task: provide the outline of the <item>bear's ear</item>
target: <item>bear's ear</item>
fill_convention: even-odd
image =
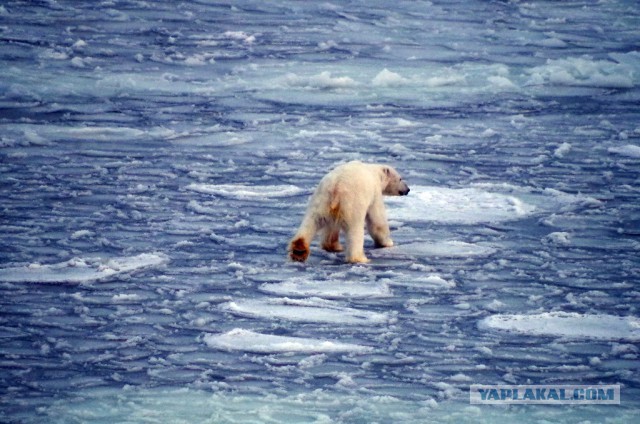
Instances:
[[[389,168],[388,167],[384,167],[383,170],[384,172],[387,177],[390,176],[391,172]]]

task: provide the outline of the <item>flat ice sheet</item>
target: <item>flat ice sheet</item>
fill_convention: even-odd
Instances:
[[[219,184],[221,185],[192,183],[185,188],[199,193],[216,195],[228,198],[257,200],[262,199],[284,197],[289,197],[301,193],[302,189],[293,185],[276,185],[266,186],[235,184]]]
[[[236,315],[259,318],[278,319],[300,322],[310,322],[333,323],[345,325],[377,325],[389,322],[390,314],[369,311],[346,307],[336,302],[317,298],[303,299],[276,298],[260,300],[253,299],[233,301],[221,305],[222,309]]]
[[[454,189],[442,187],[412,186],[410,195],[405,198],[388,199],[389,216],[401,221],[431,221],[454,224],[468,224],[498,222],[519,219],[527,216],[535,211],[536,207],[525,202],[513,195],[491,192],[475,188]]]
[[[320,297],[328,299],[353,298],[372,298],[389,297],[393,295],[387,284],[380,282],[357,282],[330,280],[321,281],[301,279],[303,280],[290,280],[279,283],[266,283],[261,285],[259,289],[264,292],[278,295],[300,297]]]
[[[376,249],[369,252],[372,257],[401,256],[410,256],[414,257],[425,256],[429,256],[453,258],[478,257],[490,256],[496,252],[495,248],[487,246],[452,240],[447,241],[429,242],[417,242],[400,245],[396,245],[390,248],[380,249]]]
[[[211,348],[262,353],[284,353],[288,352],[303,353],[334,353],[338,352],[347,353],[366,353],[372,351],[371,347],[355,344],[343,343],[335,341],[325,340],[320,340],[313,338],[306,338],[272,335],[264,334],[242,329],[234,329],[226,333],[220,334],[207,334],[202,337],[203,341]]]
[[[539,314],[525,315],[514,314],[494,315],[484,318],[479,322],[478,327],[483,330],[494,330],[509,331],[523,334],[556,336],[573,339],[628,340],[640,341],[640,319],[632,316],[618,316],[602,314],[588,314],[557,312],[548,312]]]
[[[47,265],[33,264],[26,266],[0,269],[0,281],[5,282],[20,283],[24,282],[43,283],[87,283],[109,279],[115,276],[161,265],[169,261],[166,255],[158,253],[145,253],[132,257],[119,257],[104,260],[100,258],[76,258],[62,263]]]

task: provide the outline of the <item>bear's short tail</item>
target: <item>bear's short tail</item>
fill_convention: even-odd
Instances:
[[[298,237],[291,241],[289,249],[290,257],[293,261],[304,262],[308,257],[310,253],[310,247],[309,243],[302,237]]]

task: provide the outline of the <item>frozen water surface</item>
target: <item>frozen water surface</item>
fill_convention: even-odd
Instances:
[[[640,422],[640,384],[638,339],[640,254],[640,7],[625,0],[556,2],[518,1],[343,2],[59,1],[27,2],[8,0],[0,4],[0,252],[0,421],[9,423],[130,422],[408,422]],[[323,174],[338,162],[356,159],[389,163],[401,171],[413,189],[408,197],[387,200],[394,248],[377,250],[367,238],[368,265],[344,265],[342,254],[325,253],[315,244],[307,264],[288,263],[285,246],[301,220],[308,197]],[[470,384],[600,384],[621,384],[621,406],[469,406]]]

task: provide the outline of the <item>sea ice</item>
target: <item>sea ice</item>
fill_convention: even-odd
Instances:
[[[430,256],[451,258],[478,257],[490,256],[496,252],[495,248],[488,246],[452,240],[447,241],[425,242],[416,242],[404,244],[399,244],[389,248],[371,250],[370,256],[375,257],[398,256],[407,256],[411,257]]]
[[[218,349],[229,350],[235,350],[262,353],[285,353],[289,352],[302,353],[347,353],[360,354],[370,352],[371,348],[363,345],[344,343],[327,340],[320,340],[316,338],[306,338],[263,334],[247,330],[236,328],[226,333],[220,334],[206,334],[201,338],[209,347]]]
[[[539,336],[554,336],[572,339],[630,340],[640,340],[640,319],[633,316],[618,316],[603,314],[587,314],[560,312],[548,312],[538,314],[524,315],[514,314],[492,315],[483,319],[478,323],[478,327],[483,330],[499,330]]]
[[[632,145],[625,145],[623,146],[615,147],[611,147],[607,150],[611,153],[615,153],[616,154],[633,158],[640,158],[640,146]]]
[[[218,195],[226,198],[259,200],[263,199],[293,196],[302,192],[302,189],[293,185],[281,185],[265,186],[238,184],[218,184],[220,185],[193,183],[186,187],[187,189],[204,194]]]
[[[375,325],[387,323],[391,320],[390,314],[356,309],[343,306],[339,303],[316,298],[298,300],[285,298],[275,298],[259,300],[251,299],[234,301],[226,303],[221,306],[222,310],[242,316],[259,318],[278,319],[300,322],[308,322],[331,323],[346,325]]]
[[[107,259],[95,258],[76,258],[62,263],[47,265],[33,264],[26,266],[0,269],[0,281],[5,282],[21,283],[25,282],[40,283],[86,283],[106,280],[118,275],[132,272],[152,267],[156,267],[168,262],[169,258],[165,255],[160,253],[144,253],[133,257],[120,257]]]
[[[634,86],[634,70],[630,65],[603,60],[596,60],[587,56],[552,60],[548,60],[545,65],[535,67],[528,72],[532,76],[527,84],[532,85],[546,84],[564,86],[578,86],[612,88],[630,88]]]
[[[535,206],[526,203],[514,196],[485,191],[475,188],[454,189],[441,187],[412,186],[409,199],[391,198],[385,201],[389,204],[389,216],[401,221],[431,221],[454,224],[466,224],[489,223],[519,219],[531,214],[536,210]]]
[[[387,284],[380,282],[358,282],[331,280],[320,281],[320,280],[293,279],[279,283],[266,283],[261,285],[259,289],[264,292],[279,295],[301,297],[319,297],[329,299],[339,299],[344,298],[348,299],[359,298],[381,298],[393,296]]]

